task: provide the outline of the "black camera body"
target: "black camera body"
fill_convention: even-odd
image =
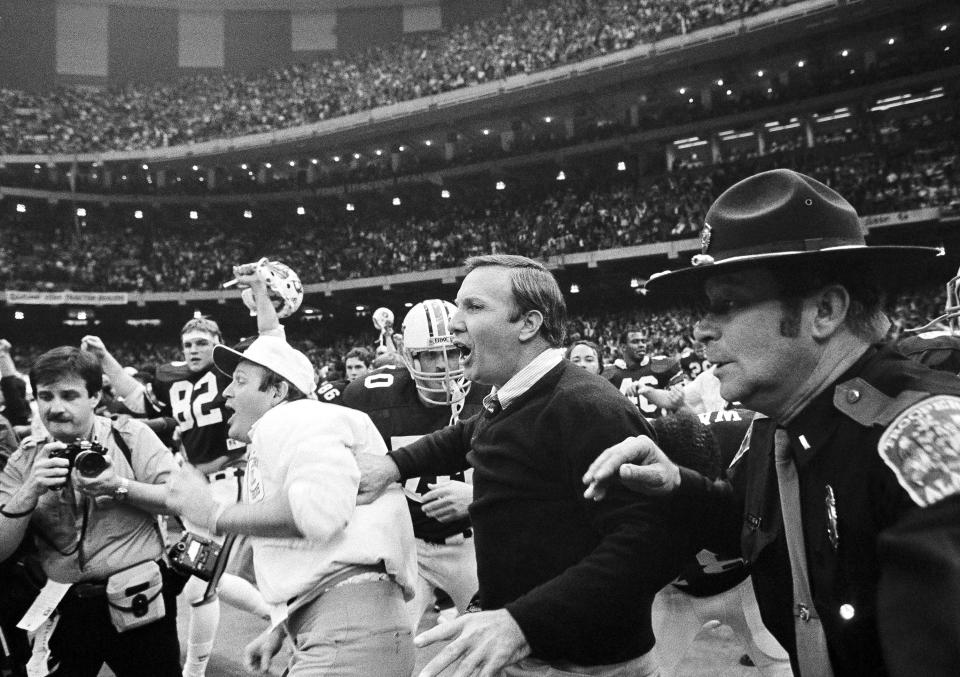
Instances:
[[[81,476],[88,477],[95,477],[105,470],[109,466],[106,457],[107,449],[98,443],[82,440],[68,444],[66,448],[51,451],[49,455],[53,458],[66,458],[70,464],[69,471],[76,469]]]
[[[183,573],[195,576],[203,581],[211,581],[222,546],[214,541],[185,531],[179,541],[169,548],[169,554],[172,567]]]

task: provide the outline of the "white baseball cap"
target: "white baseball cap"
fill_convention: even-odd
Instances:
[[[315,388],[314,371],[312,364],[304,354],[290,346],[283,338],[268,335],[258,337],[242,353],[221,344],[216,345],[214,351],[214,362],[216,367],[225,374],[232,377],[234,371],[241,360],[249,361],[275,373],[288,381],[306,395],[311,394]]]

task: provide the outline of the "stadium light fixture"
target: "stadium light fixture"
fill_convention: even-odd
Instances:
[[[241,169],[245,171],[248,170],[248,166],[247,163],[242,163],[240,166]]]
[[[444,199],[449,199],[450,197],[450,191],[446,189],[442,189],[441,192],[441,198]]]
[[[484,136],[488,136],[491,132],[491,130],[487,128],[486,128],[482,130],[482,132]]]
[[[296,165],[296,161],[292,160],[289,161],[289,166],[291,167],[295,167]]]
[[[23,203],[18,203],[16,206],[16,212],[19,213],[26,213],[26,205]]]
[[[804,68],[806,64],[805,60],[798,60],[796,64],[798,68]]]
[[[143,218],[143,211],[141,210],[135,210],[134,214],[134,218],[138,220],[142,220]]]
[[[195,210],[191,210],[189,213],[189,218],[192,220],[197,220],[198,218],[198,212]]]
[[[495,189],[500,191],[505,190],[506,186],[505,182],[501,181],[497,181],[495,185]]]
[[[730,96],[733,94],[732,89],[727,89],[726,91],[726,95],[729,96]]]
[[[681,95],[685,95],[687,92],[687,88],[685,87],[680,87],[679,90],[678,90]]]
[[[550,116],[546,116],[543,118],[545,123],[550,124],[552,121],[552,117]]]
[[[405,152],[407,149],[408,148],[404,145],[400,145],[398,148],[398,152]]]
[[[355,211],[355,205],[352,203],[347,203],[346,206],[346,211],[351,212]]]
[[[431,146],[432,144],[432,140],[428,139],[424,142],[426,146]]]
[[[640,287],[640,283],[638,278],[631,278],[630,283],[630,287],[635,289]]]
[[[192,171],[196,172],[196,171],[200,170],[199,169],[198,165],[193,165],[192,167]]]
[[[296,211],[297,215],[302,216],[306,215],[306,209],[302,206],[298,206]]]
[[[319,160],[316,158],[312,158],[311,160],[311,164],[316,165],[318,164]]]
[[[199,183],[200,182],[204,182],[206,180],[202,176],[198,178]],[[123,177],[125,181],[125,179],[127,177]]]
[[[249,219],[251,219],[253,215],[252,210],[248,209],[244,210],[243,214],[244,218]]]
[[[694,99],[695,98],[691,97],[688,100],[689,105],[694,103]]]
[[[576,294],[580,292],[580,289],[578,285],[574,283],[570,285],[570,293],[572,294]]]
[[[887,44],[889,46],[893,46],[895,43],[895,38],[891,37],[889,39],[888,37]]]
[[[761,77],[760,78],[764,77],[765,71],[761,69],[757,71],[757,77]]]
[[[393,206],[400,206],[401,204],[401,200],[398,196],[394,196],[396,197],[393,197],[392,202]]]
[[[556,179],[558,181],[563,181],[567,178],[565,174],[562,170],[557,174]]]
[[[843,49],[840,53],[841,56],[845,58],[849,56],[849,50],[847,49]]]
[[[35,164],[34,166],[35,170],[39,170],[41,169],[41,165],[39,164]]]
[[[15,311],[14,314],[14,319],[17,320],[23,320],[25,316],[24,315],[23,311]]]
[[[619,161],[617,164],[617,171],[626,171],[626,163],[623,161]]]
[[[149,170],[149,166],[148,164],[144,164],[143,163],[142,168],[144,171],[148,171]]]
[[[359,160],[361,156],[359,153],[354,153],[353,156],[354,159]]]
[[[266,162],[264,166],[267,169],[272,169],[272,165],[270,162]]]
[[[375,155],[379,157],[382,156],[383,152],[382,149],[376,149],[375,151]]]
[[[724,80],[721,78],[716,81],[717,86],[722,87],[724,86]]]
[[[202,319],[203,315],[201,311],[199,310],[195,310],[193,314],[193,318],[196,319]]]
[[[941,32],[945,32],[947,29],[947,24],[943,24],[939,27],[939,31]]]
[[[76,216],[81,218],[85,218],[87,216],[87,212],[85,208],[81,207],[76,209]]]

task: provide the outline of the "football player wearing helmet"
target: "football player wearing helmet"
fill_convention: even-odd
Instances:
[[[935,369],[960,374],[960,272],[946,284],[946,301],[944,313],[920,328],[909,330],[912,335],[900,340],[897,348],[909,358]]]
[[[350,383],[342,395],[342,404],[365,412],[370,416],[390,449],[396,449],[462,418],[471,417],[481,410],[483,396],[489,391],[465,381],[450,327],[456,309],[451,303],[431,298],[413,306],[403,321],[401,353],[406,369],[386,366]],[[473,495],[469,472],[446,477],[421,477],[408,480],[404,487],[414,527],[418,554],[419,574],[415,598],[407,604],[412,624],[415,630],[425,610],[432,603],[436,588],[446,591],[462,614],[478,589],[475,552],[467,510]]]

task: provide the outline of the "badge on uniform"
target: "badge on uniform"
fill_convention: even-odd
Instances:
[[[831,485],[827,484],[825,487],[825,504],[827,523],[827,534],[834,552],[838,550],[839,538],[835,495]]]
[[[948,395],[939,395],[922,400],[901,413],[887,428],[879,440],[878,451],[883,461],[894,473],[899,483],[918,506],[927,507],[949,496],[960,493],[960,397]]]

